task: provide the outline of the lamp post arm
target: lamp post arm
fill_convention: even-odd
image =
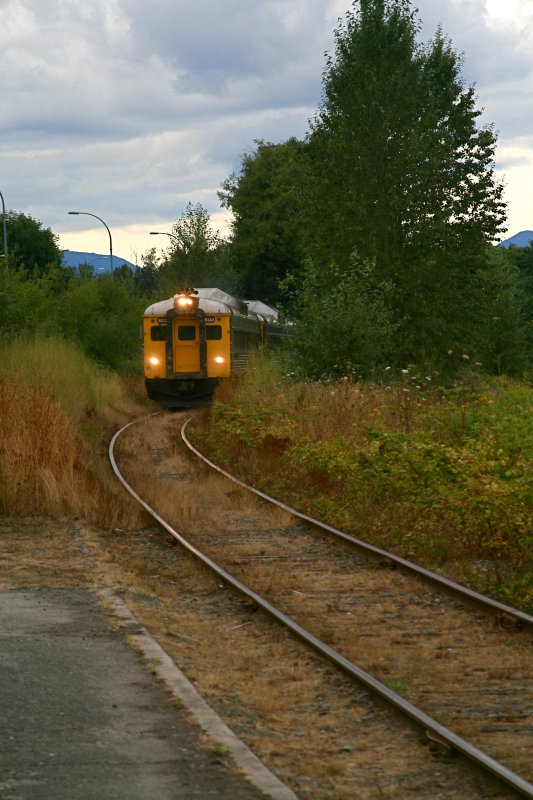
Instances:
[[[68,213],[71,215],[88,215],[93,217],[97,219],[104,225],[107,230],[109,236],[110,250],[110,268],[111,274],[113,271],[113,260],[112,237],[111,232],[108,226],[103,219],[96,215],[90,212],[69,211]]]
[[[167,232],[152,231],[151,230],[150,235],[165,235],[169,237],[178,243],[180,241],[178,236],[174,234]]]

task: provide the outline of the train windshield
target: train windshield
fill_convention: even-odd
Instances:
[[[222,339],[222,329],[221,325],[208,325],[205,329],[206,340],[218,341]]]
[[[178,328],[178,339],[181,341],[194,341],[196,338],[196,327],[193,325],[180,325]]]
[[[167,337],[167,326],[151,326],[150,333],[151,341],[166,341]]]

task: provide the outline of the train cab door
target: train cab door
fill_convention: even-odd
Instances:
[[[198,319],[178,319],[174,320],[173,365],[174,373],[198,373],[201,369],[199,329],[199,323]]]

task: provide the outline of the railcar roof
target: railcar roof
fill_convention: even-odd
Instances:
[[[217,288],[199,288],[195,290],[199,300],[199,307],[207,314],[234,314],[278,321],[278,312],[274,309],[259,301],[242,301]],[[144,316],[163,316],[174,307],[174,297],[151,304],[144,312]]]
[[[257,315],[266,321],[273,321],[277,322],[279,319],[279,314],[277,310],[260,301],[245,301],[249,312]]]

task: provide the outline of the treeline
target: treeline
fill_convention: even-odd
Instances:
[[[232,217],[230,236],[224,240],[213,230],[207,210],[191,203],[173,226],[165,254],[157,258],[155,248],[144,255],[139,273],[95,278],[81,272],[67,275],[36,265],[34,254],[15,249],[10,288],[11,307],[3,300],[3,329],[60,325],[63,334],[80,336],[89,353],[114,366],[131,358],[122,353],[114,357],[112,343],[132,338],[145,298],[169,296],[185,286],[216,286],[247,299],[259,299],[280,307],[295,323],[294,350],[301,372],[311,377],[352,375],[366,377],[416,364],[419,369],[454,375],[467,363],[487,372],[520,375],[531,368],[533,335],[531,253],[494,247],[504,237],[506,217],[502,183],[495,176],[496,135],[491,125],[481,125],[474,91],[461,77],[462,59],[440,28],[426,44],[418,41],[420,26],[409,0],[357,0],[335,30],[335,50],[326,60],[321,101],[305,137],[276,144],[261,140],[242,157],[240,168],[223,182],[218,197]],[[43,310],[36,312],[38,297],[58,323],[46,321]]]
[[[78,343],[86,354],[95,362],[119,371],[140,370],[140,352],[139,329],[143,311],[150,298],[150,292],[154,287],[145,285],[146,277],[141,270],[134,274],[125,264],[111,274],[95,275],[90,265],[83,265],[77,270],[62,266],[62,254],[55,234],[39,222],[22,213],[10,212],[7,224],[9,247],[8,264],[0,269],[0,337],[9,342],[20,338],[47,337],[64,338]]]

